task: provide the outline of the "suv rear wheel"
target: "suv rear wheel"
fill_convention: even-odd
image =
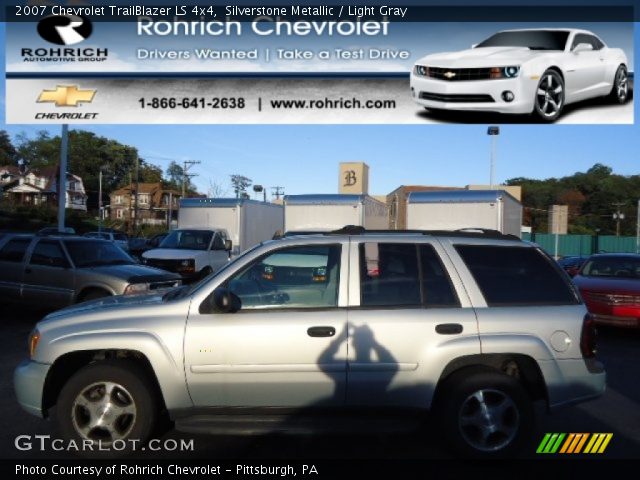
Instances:
[[[157,417],[157,405],[152,394],[153,390],[145,372],[134,363],[120,360],[109,360],[88,365],[72,376],[62,389],[57,402],[56,415],[59,431],[66,440],[73,440],[79,445],[87,441],[93,442],[94,450],[102,449],[101,455],[129,453],[133,447],[134,441],[138,442],[137,447],[143,445],[150,436]]]
[[[515,379],[507,375],[488,369],[475,370],[453,374],[446,382],[440,404],[441,421],[444,433],[451,444],[462,456],[476,458],[483,457],[487,458],[513,456],[530,437],[532,431],[534,415],[532,402],[521,384]]]

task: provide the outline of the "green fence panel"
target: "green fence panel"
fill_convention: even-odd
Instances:
[[[556,245],[556,235],[540,233],[530,234],[527,233],[522,235],[523,240],[532,241],[536,243],[544,250],[552,256],[556,256],[556,248],[558,256],[587,255],[598,252],[621,253],[637,253],[637,241],[636,237],[597,236],[599,237],[587,235],[557,235],[557,248]]]

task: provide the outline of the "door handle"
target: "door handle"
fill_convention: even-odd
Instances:
[[[334,327],[326,326],[317,326],[315,327],[311,327],[307,330],[307,334],[311,337],[331,337],[335,335],[336,331]]]
[[[436,325],[435,329],[436,333],[446,335],[459,334],[463,332],[463,327],[461,324],[453,323],[449,323],[447,324],[440,324]]]

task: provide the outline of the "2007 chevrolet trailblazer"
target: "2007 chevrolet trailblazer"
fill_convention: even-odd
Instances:
[[[605,372],[595,356],[593,323],[577,293],[556,263],[535,246],[493,231],[431,232],[367,232],[356,226],[332,233],[290,236],[261,244],[196,285],[173,290],[163,296],[117,297],[86,303],[51,314],[39,323],[29,339],[30,358],[15,370],[15,387],[20,404],[31,413],[45,416],[54,405],[62,438],[111,443],[119,440],[148,438],[158,417],[168,414],[178,429],[191,432],[241,430],[253,432],[336,428],[351,431],[360,426],[401,428],[420,425],[426,411],[435,410],[450,444],[465,456],[511,455],[528,440],[534,422],[533,401],[542,400],[552,408],[597,397],[605,389]]]

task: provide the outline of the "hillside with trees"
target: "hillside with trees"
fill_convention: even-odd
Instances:
[[[507,180],[505,185],[518,185],[522,187],[524,212],[524,224],[532,227],[534,232],[547,232],[549,205],[558,204],[569,205],[569,233],[578,234],[616,234],[616,224],[612,214],[619,209],[625,216],[621,223],[621,235],[636,235],[637,207],[640,196],[640,175],[625,176],[614,173],[611,167],[598,163],[585,172],[577,172],[570,176],[540,180],[520,177]]]

